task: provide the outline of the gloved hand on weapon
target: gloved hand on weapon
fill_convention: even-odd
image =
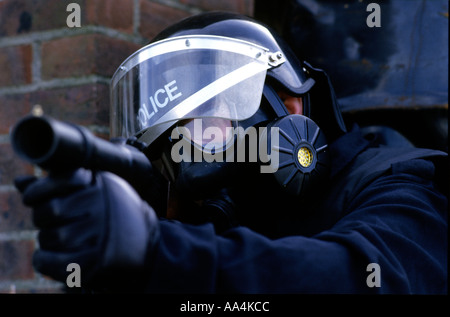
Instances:
[[[67,269],[68,263],[76,263],[80,266],[82,287],[93,289],[97,288],[123,290],[132,285],[135,292],[137,284],[144,286],[148,265],[159,239],[159,222],[154,211],[125,180],[109,172],[93,172],[82,168],[68,172],[63,172],[40,179],[33,177],[16,178],[16,186],[23,195],[23,203],[33,208],[33,222],[40,231],[38,236],[39,246],[33,257],[33,264],[38,271],[64,283],[68,275]]]

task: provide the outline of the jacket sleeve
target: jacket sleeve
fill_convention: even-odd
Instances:
[[[212,292],[241,293],[447,293],[447,197],[438,191],[433,181],[434,165],[430,161],[419,159],[393,164],[391,169],[355,195],[349,206],[346,214],[331,228],[310,237],[292,236],[271,240],[244,227],[237,227],[220,236],[215,234],[212,225],[193,226],[171,221],[161,221],[161,241],[153,261],[152,276],[148,285],[149,292],[208,293]],[[375,263],[377,267],[373,268],[370,263]]]

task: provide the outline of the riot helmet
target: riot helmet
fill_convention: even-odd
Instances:
[[[161,32],[149,44],[133,54],[123,62],[114,75],[111,82],[112,113],[111,132],[113,136],[136,136],[149,145],[176,121],[186,118],[213,117],[243,120],[254,114],[258,108],[258,96],[262,96],[262,87],[265,79],[277,88],[281,88],[293,95],[300,96],[309,92],[317,79],[313,79],[315,70],[307,64],[300,62],[281,38],[268,27],[246,16],[231,13],[211,12],[187,18]],[[303,113],[321,125],[320,113],[328,113],[325,117],[332,116],[323,129],[330,131],[329,139],[337,136],[345,129],[336,100],[332,99],[330,105],[316,106],[324,108],[313,111],[307,101]],[[243,103],[255,95],[254,102],[248,102],[245,106],[217,103],[213,106],[204,106],[204,98],[208,100],[233,97],[239,101],[244,93],[247,97]],[[221,87],[219,92],[213,87]],[[199,91],[207,86],[207,90]],[[323,91],[317,95],[323,95]]]
[[[187,139],[201,151],[215,154],[219,151],[223,151],[239,137],[225,133],[218,139],[196,140],[195,129],[205,132],[207,128],[220,126],[223,131],[241,131],[250,127],[263,127],[263,141],[258,139],[258,150],[263,142],[269,149],[267,154],[277,152],[279,156],[271,173],[278,186],[289,195],[300,196],[309,185],[317,183],[327,174],[329,162],[327,142],[337,138],[346,131],[332,87],[326,74],[304,62],[300,62],[279,36],[268,27],[248,17],[231,13],[211,12],[187,18],[161,32],[146,46],[136,52],[123,62],[114,75],[111,84],[112,115],[111,132],[113,137],[134,137],[148,145],[148,149],[154,149],[162,140],[179,141]],[[212,193],[231,184],[227,180],[232,175],[236,175],[236,152],[231,151],[232,161],[196,162],[177,161],[169,174],[184,190],[197,199],[205,199]],[[278,94],[280,90],[290,95],[303,98],[303,114],[290,115]],[[276,143],[270,130],[275,128],[278,132]],[[162,150],[146,150],[149,156]],[[205,127],[194,126],[199,118]],[[175,137],[177,130],[180,138]]]

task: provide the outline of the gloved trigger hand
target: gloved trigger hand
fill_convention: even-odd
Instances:
[[[38,236],[39,248],[34,254],[33,263],[36,269],[42,273],[60,281],[65,282],[68,275],[67,268],[71,262],[80,265],[82,286],[93,288],[104,288],[125,287],[126,282],[133,283],[142,278],[154,247],[158,240],[159,226],[157,218],[152,208],[144,202],[128,183],[116,175],[106,172],[94,173],[83,168],[68,173],[53,175],[42,179],[18,182],[23,190],[23,202],[33,208],[33,221],[40,231]]]

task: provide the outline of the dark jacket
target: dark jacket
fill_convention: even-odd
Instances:
[[[270,238],[245,226],[236,227],[218,235],[211,224],[199,225],[189,225],[175,221],[161,220],[161,240],[154,258],[152,274],[147,289],[152,292],[237,293],[411,293],[426,294],[447,293],[447,217],[448,207],[447,190],[435,180],[440,176],[446,186],[448,181],[446,153],[431,150],[412,148],[388,148],[364,137],[357,127],[350,132],[338,139],[329,146],[333,160],[330,182],[324,185],[315,202],[309,207],[315,210],[305,218],[300,219],[278,210],[272,224],[277,228],[278,238]]]

